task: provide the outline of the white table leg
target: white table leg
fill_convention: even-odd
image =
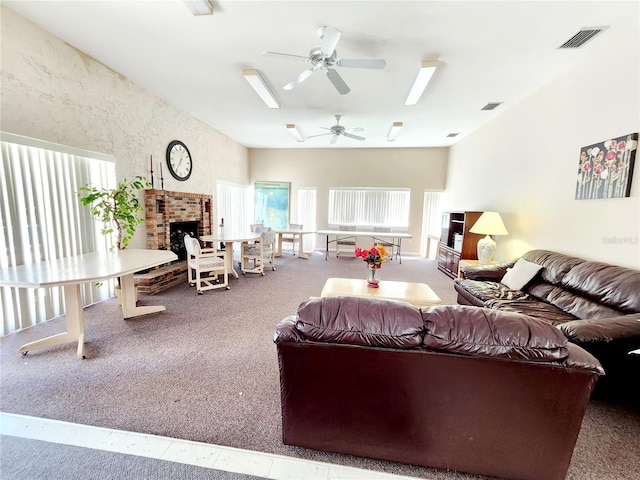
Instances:
[[[135,283],[133,274],[130,274],[120,277],[122,301],[122,307],[123,315],[125,319],[147,314],[154,313],[166,310],[166,307],[162,306],[136,306]]]
[[[281,257],[282,255],[282,243],[283,233],[279,232],[278,235],[277,248],[275,252],[275,257]]]
[[[48,347],[76,341],[78,342],[77,351],[77,358],[80,359],[84,358],[84,326],[83,311],[80,290],[80,284],[70,284],[64,286],[64,290],[66,317],[66,332],[44,338],[40,340],[28,343],[20,347],[19,351],[25,353],[34,349]]]
[[[310,258],[309,257],[309,255],[303,252],[303,234],[301,233],[297,235],[299,236],[299,242],[298,254],[299,258],[306,259]]]
[[[240,277],[234,267],[234,260],[233,243],[232,241],[228,241],[226,242],[225,243],[225,249],[227,253],[228,271],[235,276],[236,279]],[[241,243],[241,247],[242,249],[242,245]]]

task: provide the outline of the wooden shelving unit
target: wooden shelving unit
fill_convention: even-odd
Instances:
[[[482,237],[482,235],[470,233],[469,230],[475,223],[483,212],[473,211],[450,211],[443,213],[441,229],[441,235],[438,250],[438,269],[452,278],[457,278],[460,259],[466,259],[477,260],[477,243]]]

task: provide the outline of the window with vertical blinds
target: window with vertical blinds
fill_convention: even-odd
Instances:
[[[101,224],[94,219],[87,207],[82,206],[77,195],[80,186],[89,183],[98,187],[112,188],[116,182],[114,157],[83,151],[2,132],[1,140],[2,167],[0,171],[0,269],[97,251],[107,251],[111,241],[100,234]],[[32,289],[8,287],[0,287],[0,319],[1,335],[48,320],[64,313],[64,297],[62,287]],[[110,280],[99,287],[88,283],[81,287],[84,306],[112,296],[114,283]]]
[[[409,228],[410,189],[406,188],[391,189],[387,188],[329,188],[329,201],[328,224],[333,225],[362,226],[372,227],[379,226],[387,226],[393,228]]]

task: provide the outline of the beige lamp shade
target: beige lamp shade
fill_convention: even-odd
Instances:
[[[478,259],[480,263],[487,264],[492,261],[496,247],[496,242],[492,239],[490,235],[508,235],[508,232],[498,212],[484,212],[479,218],[469,231],[476,234],[484,234],[486,236],[478,241],[477,249]]]

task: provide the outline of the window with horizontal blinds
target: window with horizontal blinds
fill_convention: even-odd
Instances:
[[[97,251],[107,251],[111,241],[99,233],[102,226],[80,202],[77,195],[80,186],[89,183],[98,187],[111,188],[116,184],[115,165],[113,157],[97,153],[84,151],[2,132],[0,144],[3,165],[0,171],[0,269]],[[0,287],[0,326],[2,335],[48,320],[64,313],[63,287],[33,289]],[[113,296],[114,281],[110,281],[99,287],[91,284],[82,285],[83,303],[87,305]]]
[[[329,192],[328,223],[331,225],[364,226],[368,227],[383,226],[399,229],[409,228],[410,189],[406,188],[391,189],[387,188],[330,188]]]

